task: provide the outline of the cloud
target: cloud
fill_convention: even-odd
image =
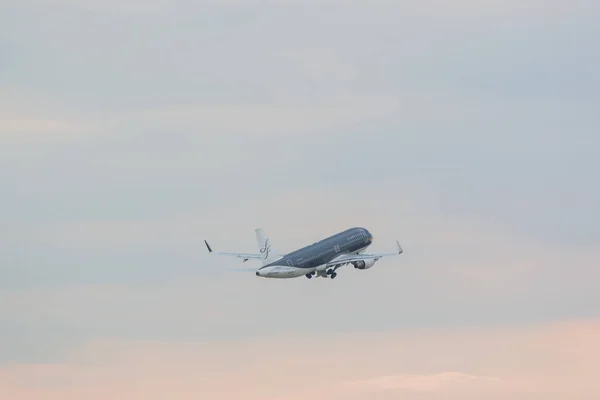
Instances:
[[[381,260],[376,269],[361,273],[351,270],[340,271],[357,288],[374,285],[393,290],[393,282],[410,280],[417,285],[425,285],[432,295],[426,302],[435,309],[437,295],[452,298],[462,310],[479,308],[471,297],[478,297],[484,314],[484,305],[506,309],[524,300],[535,309],[549,303],[555,304],[578,297],[581,290],[589,287],[598,274],[591,266],[598,254],[592,247],[562,248],[558,252],[552,243],[535,242],[497,223],[463,216],[451,216],[439,210],[436,195],[418,184],[407,183],[401,196],[393,186],[385,188],[376,183],[363,183],[358,191],[354,185],[338,185],[321,188],[295,185],[281,186],[279,192],[266,197],[259,193],[236,194],[236,187],[230,197],[217,201],[205,196],[203,205],[155,214],[124,218],[85,218],[36,224],[33,228],[12,234],[12,241],[34,243],[55,261],[38,260],[40,271],[27,274],[28,283],[55,270],[55,278],[66,284],[76,284],[85,275],[91,283],[120,285],[137,281],[144,286],[148,277],[171,279],[184,272],[201,281],[205,277],[226,279],[221,273],[241,265],[234,259],[209,257],[201,241],[206,238],[217,251],[257,252],[254,234],[256,227],[264,228],[280,252],[287,252],[353,226],[365,226],[376,236],[371,251],[394,251],[396,238],[406,250],[400,258]],[[418,300],[422,294],[406,289],[402,294]],[[560,287],[562,295],[559,299],[551,293]],[[244,267],[253,268],[258,266],[249,261]],[[260,176],[269,176],[265,171],[255,170]],[[306,213],[290,212],[290,210],[312,210]]]
[[[494,324],[597,314],[599,299],[597,288],[597,208],[600,192],[593,183],[597,169],[597,55],[593,50],[598,31],[597,12],[591,1],[429,1],[419,2],[295,1],[123,1],[25,0],[1,7],[0,24],[3,28],[0,103],[0,179],[4,212],[0,233],[2,359],[35,359],[91,338],[108,336],[170,340],[228,335],[246,336],[296,332],[324,333],[366,329],[381,330],[433,325]],[[406,250],[401,258],[382,261],[369,272],[344,271],[335,283],[326,280],[273,282],[230,272],[236,261],[207,257],[201,240],[207,237],[218,250],[255,250],[253,228],[263,226],[281,250],[292,249],[353,225],[367,226],[377,237],[372,250],[392,251],[398,238]],[[506,376],[446,364],[430,371],[403,370],[369,371],[355,379],[393,375],[400,383],[415,379],[431,384],[445,371],[477,376]]]
[[[496,377],[482,377],[456,372],[445,372],[431,375],[405,374],[382,376],[360,381],[352,382],[348,384],[354,390],[360,390],[368,392],[374,392],[394,390],[399,390],[413,392],[443,392],[452,391],[457,389],[468,390],[474,387],[479,388],[483,385],[485,387],[501,381],[501,379]]]
[[[7,138],[21,140],[34,140],[39,141],[73,139],[80,139],[89,133],[87,127],[67,120],[43,119],[17,118],[0,115],[1,124],[0,125],[0,137],[5,141]]]
[[[22,89],[14,86],[0,85],[0,139],[8,149],[7,153],[14,149],[10,144],[39,143],[47,144],[53,141],[64,144],[64,140],[84,140],[97,133],[83,116],[73,117],[73,112],[67,112],[58,105],[53,102],[51,98],[31,90]]]
[[[600,354],[596,339],[600,329],[596,321],[524,328],[449,331],[444,329],[404,332],[319,336],[282,336],[239,341],[219,340],[208,342],[171,342],[104,340],[92,342],[74,352],[60,364],[25,364],[4,366],[0,371],[0,394],[15,400],[50,399],[97,399],[126,396],[129,400],[162,398],[168,395],[183,400],[201,397],[226,400],[237,398],[242,394],[248,400],[261,399],[295,400],[308,397],[312,399],[389,399],[402,393],[403,399],[474,399],[478,396],[495,399],[504,399],[508,396],[515,400],[544,399],[557,400],[568,396],[585,399],[600,395],[600,388],[595,377],[595,361]],[[575,344],[582,351],[565,352]]]
[[[393,96],[348,93],[328,94],[319,98],[277,99],[267,102],[248,101],[235,103],[228,102],[220,104],[216,102],[175,104],[159,108],[114,110],[109,112],[89,112],[82,115],[69,116],[66,105],[45,103],[34,96],[27,97],[12,105],[1,114],[0,134],[7,144],[36,141],[45,139],[57,141],[57,145],[68,139],[95,141],[96,148],[110,142],[126,144],[145,136],[145,140],[136,155],[135,149],[127,148],[129,164],[142,162],[150,168],[155,163],[154,154],[144,159],[147,152],[155,142],[163,142],[171,147],[183,141],[187,146],[194,146],[195,151],[206,150],[210,145],[212,154],[221,147],[226,147],[227,151],[242,156],[248,153],[235,146],[259,143],[266,138],[305,137],[324,134],[335,135],[341,130],[351,129],[357,125],[391,118],[401,112],[408,112],[405,107],[416,102],[409,95],[401,98]],[[170,165],[186,159],[181,157],[163,160]],[[0,100],[7,104],[9,96],[1,96]],[[44,111],[32,111],[32,104]],[[49,148],[46,153],[51,153],[55,148]],[[121,161],[112,158],[111,163]],[[187,163],[188,168],[195,165]]]
[[[282,137],[291,134],[309,135],[315,131],[322,133],[345,128],[368,121],[390,117],[399,111],[401,104],[397,98],[382,96],[358,96],[350,93],[346,96],[328,97],[314,101],[290,102],[283,101],[263,104],[249,103],[245,104],[205,105],[186,105],[173,108],[149,110],[141,113],[134,113],[131,117],[135,120],[151,124],[163,124],[173,127],[181,125],[192,127],[206,139],[222,134],[234,134],[229,140],[239,137],[243,139],[251,134],[254,139],[270,136]]]
[[[259,193],[234,195],[213,204],[156,215],[119,219],[74,219],[70,222],[40,223],[19,241],[43,250],[43,258],[24,257],[11,268],[4,267],[4,292],[0,294],[0,313],[9,332],[5,352],[17,348],[29,357],[35,356],[41,343],[61,351],[67,343],[79,343],[96,337],[138,338],[173,340],[194,338],[271,336],[302,332],[316,335],[347,331],[382,331],[423,326],[491,325],[596,314],[598,302],[594,284],[599,276],[593,265],[599,253],[594,249],[559,248],[525,239],[495,224],[461,216],[452,217],[436,206],[438,198],[423,187],[408,185],[403,195],[398,195],[395,187],[384,188],[376,183],[360,185],[360,192],[352,185],[345,186],[288,188],[266,197]],[[400,240],[406,252],[400,257],[381,260],[369,271],[342,269],[337,279],[273,281],[255,278],[253,271],[259,264],[209,255],[201,241],[206,238],[216,251],[257,252],[253,229],[263,227],[279,251],[284,253],[355,225],[365,226],[376,236],[371,251],[395,251],[395,239]],[[41,341],[39,331],[50,331]],[[428,377],[423,385],[434,385]],[[464,370],[445,368],[441,372]],[[292,212],[288,210],[308,210],[312,212]]]
[[[161,13],[197,7],[222,7],[222,8],[255,6],[300,6],[304,7],[325,6],[336,6],[355,7],[364,5],[359,1],[325,0],[300,1],[296,0],[228,0],[224,1],[210,0],[195,1],[185,0],[178,0],[169,2],[162,0],[141,1],[137,0],[95,2],[91,0],[80,1],[68,0],[28,0],[25,5],[43,5],[53,7],[79,8],[94,11],[107,11],[125,13]],[[565,0],[555,0],[551,4],[537,0],[531,0],[523,2],[494,0],[483,3],[470,0],[464,0],[456,1],[451,4],[442,0],[435,0],[407,2],[401,5],[391,0],[374,0],[371,5],[378,6],[393,6],[406,12],[418,10],[430,14],[439,14],[446,15],[450,12],[457,14],[484,14],[503,12],[532,12],[542,10],[552,11],[558,13],[572,8],[573,3]],[[592,5],[585,0],[580,0],[574,3],[585,5]]]

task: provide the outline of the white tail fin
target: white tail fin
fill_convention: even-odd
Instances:
[[[256,234],[257,243],[259,247],[260,252],[263,257],[261,261],[263,265],[269,264],[281,258],[281,257],[277,251],[272,245],[269,239],[266,235],[262,228],[260,228],[255,230]]]

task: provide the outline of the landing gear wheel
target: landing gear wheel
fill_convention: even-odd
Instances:
[[[337,273],[336,272],[332,272],[330,276],[331,279],[334,279],[337,275]]]
[[[306,274],[305,276],[309,279],[313,278],[312,277],[312,274]]]

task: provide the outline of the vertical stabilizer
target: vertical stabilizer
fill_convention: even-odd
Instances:
[[[261,261],[264,266],[275,261],[281,258],[281,257],[275,248],[271,245],[271,241],[269,239],[266,235],[262,228],[260,228],[255,230],[256,234],[257,244],[258,244],[260,253],[263,257]]]

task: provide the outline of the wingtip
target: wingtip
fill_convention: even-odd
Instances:
[[[403,250],[398,240],[396,240],[397,245],[398,249],[398,254],[402,254],[403,252]]]
[[[210,254],[211,252],[212,254],[212,250],[210,246],[206,240],[204,240],[206,246]]]

